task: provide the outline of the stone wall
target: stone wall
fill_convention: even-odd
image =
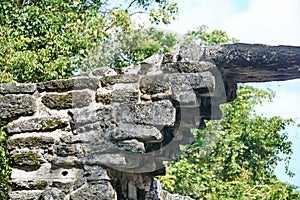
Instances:
[[[181,47],[179,54],[168,54],[161,56],[153,56],[145,60],[140,66],[116,70],[104,67],[63,80],[57,80],[40,83],[14,83],[0,84],[0,119],[5,122],[5,130],[11,137],[6,144],[10,154],[12,170],[10,182],[13,190],[9,195],[11,200],[48,199],[82,200],[103,199],[111,200],[116,199],[191,199],[189,198],[170,194],[160,188],[159,183],[152,178],[165,173],[163,162],[175,160],[178,156],[180,144],[192,144],[193,138],[190,129],[205,127],[204,120],[221,118],[220,104],[234,99],[237,79],[229,78],[223,75],[228,73],[228,66],[216,59],[215,55],[221,52],[223,47],[206,48],[190,47]],[[298,60],[292,70],[300,66]],[[292,78],[300,76],[298,70]]]

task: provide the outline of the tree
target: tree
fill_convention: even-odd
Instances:
[[[237,92],[237,98],[233,101],[223,105],[222,109],[225,117],[219,121],[214,121],[208,122],[207,129],[195,131],[195,136],[196,142],[192,145],[187,147],[178,161],[171,164],[167,169],[167,176],[161,178],[164,188],[172,192],[179,193],[191,196],[197,199],[300,199],[300,194],[293,185],[279,181],[274,174],[274,169],[279,161],[285,161],[286,165],[286,173],[291,176],[294,174],[288,170],[289,159],[292,153],[291,143],[288,139],[287,133],[283,132],[286,126],[294,122],[290,119],[284,119],[277,116],[269,118],[256,114],[254,108],[256,105],[260,104],[265,100],[272,100],[274,92],[266,91],[248,86],[240,86]]]
[[[8,82],[12,81],[25,82],[33,82],[44,81],[69,77],[81,66],[81,62],[89,53],[89,51],[101,44],[101,41],[114,37],[115,33],[130,30],[132,26],[131,16],[140,12],[148,13],[152,22],[157,23],[162,22],[168,24],[178,11],[176,3],[171,3],[167,0],[133,0],[123,4],[113,4],[113,1],[93,0],[95,1],[79,0],[3,0],[0,4],[0,82]]]
[[[159,30],[153,27],[147,28],[142,27],[128,30],[125,32],[118,32],[114,34],[114,37],[103,40],[100,45],[90,51],[88,55],[83,60],[82,64],[81,69],[86,71],[100,66],[107,66],[112,68],[116,68],[127,67],[133,65],[137,65],[146,58],[152,55],[157,54],[163,54],[167,52],[172,52],[173,48],[178,41],[176,35],[171,33],[167,33]]]

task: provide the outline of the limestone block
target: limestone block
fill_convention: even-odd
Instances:
[[[66,157],[57,157],[51,162],[52,166],[52,167],[59,168],[64,168],[77,167],[80,163],[78,158],[74,156],[68,156]]]
[[[36,84],[32,83],[18,83],[13,82],[9,83],[0,83],[0,94],[33,94],[36,90]]]
[[[119,83],[137,83],[139,80],[139,76],[132,74],[123,75],[125,74],[118,74],[120,75],[109,76],[105,76],[100,79],[101,86],[104,87],[113,85]]]
[[[26,94],[24,95],[13,95],[10,94],[0,97],[0,119],[5,119],[17,117],[21,116],[25,116],[34,114],[37,110],[36,101],[32,96]]]
[[[50,116],[48,117],[39,117],[21,118],[17,120],[11,122],[7,124],[6,128],[8,133],[18,133],[25,132],[42,131],[46,131],[50,130],[59,129],[67,126],[69,122],[68,118],[64,118],[57,116]]]
[[[94,154],[87,156],[82,159],[83,164],[88,165],[101,165],[108,166],[121,165],[125,166],[126,164],[126,160],[124,155],[115,153],[113,154],[114,153],[108,154],[108,153],[106,154]]]
[[[101,166],[95,165],[90,166],[88,165],[84,165],[84,175],[87,179],[88,182],[90,182],[104,180],[111,180],[111,179],[108,174],[106,170]]]
[[[189,61],[179,61],[181,62],[177,62],[178,70],[179,72],[188,73],[197,73],[211,70],[216,67],[214,63],[206,61],[191,62]]]
[[[143,142],[139,142],[139,141],[135,139],[130,139],[132,140],[128,140],[122,141],[118,143],[118,147],[124,151],[128,151],[136,153],[144,153],[145,151],[145,147]]]
[[[191,45],[185,45],[180,47],[178,57],[177,56],[177,61],[183,61],[196,62],[200,61],[200,60],[204,54],[205,53],[205,49],[202,47],[198,45],[194,44],[189,44]]]
[[[97,68],[93,70],[92,69],[91,75],[99,77],[104,76],[113,76],[118,74],[114,71],[114,69],[107,67],[99,67],[101,68]]]
[[[28,166],[39,167],[42,163],[46,162],[43,159],[42,155],[39,153],[37,153],[32,151],[28,151],[24,153],[18,153],[14,154],[11,156],[11,160],[12,166],[20,166],[20,167],[24,166]]]
[[[111,102],[114,103],[114,102],[121,103],[133,102],[137,103],[139,98],[139,93],[138,86],[135,84],[116,84],[115,86],[114,84],[114,89],[112,93],[112,98]]]
[[[18,148],[43,148],[48,147],[55,143],[55,139],[53,137],[47,136],[30,136],[26,137],[11,137],[7,142],[7,148],[10,150]]]
[[[63,145],[59,145],[57,148],[57,155],[59,156],[66,157],[72,155],[76,155],[78,153],[76,147],[76,145],[74,144],[61,144]]]
[[[9,193],[8,195],[10,200],[39,200],[40,195],[42,194],[43,190],[23,190],[21,191],[14,191]]]
[[[70,194],[70,200],[117,200],[117,196],[110,182],[106,181],[100,181],[96,183],[90,183],[83,186],[77,190]]]
[[[63,200],[65,198],[65,194],[60,190],[56,188],[49,188],[45,190],[41,193],[41,194],[39,198],[39,200]]]
[[[19,190],[43,190],[48,186],[48,182],[45,180],[14,180],[10,180],[9,182],[12,187],[12,188],[14,191]]]
[[[116,118],[120,121],[124,122],[125,123],[140,124],[153,125],[172,126],[174,124],[176,111],[171,102],[166,100],[162,101],[141,103],[137,104],[123,104],[117,107],[116,108]]]
[[[92,93],[91,93],[87,91],[71,91],[71,92],[60,94],[55,93],[51,93],[45,94],[42,98],[42,103],[48,107],[52,109],[59,109],[78,108],[88,106],[92,101]]]
[[[64,92],[72,90],[86,89],[97,90],[97,89],[99,85],[99,78],[87,77],[74,77],[70,79],[68,79],[54,80],[45,82],[41,82],[37,84],[37,88],[39,91],[58,92]]]
[[[120,126],[112,130],[108,133],[112,141],[113,140],[125,140],[136,139],[140,141],[145,141],[149,142],[151,141],[156,142],[162,140],[162,135],[160,131],[155,127],[151,126],[139,125],[123,124],[125,125],[118,125]]]
[[[97,122],[103,122],[102,125],[104,127],[114,123],[114,115],[111,107],[106,107],[105,106],[101,107],[92,109],[90,108],[74,109],[70,110],[69,113],[71,115],[72,119],[72,123],[76,124],[75,125],[92,123]]]
[[[30,181],[28,180],[37,181],[41,181],[43,180],[51,182],[52,181],[66,181],[66,182],[70,181],[74,181],[82,178],[83,176],[83,170],[78,168],[77,166],[73,168],[69,167],[63,168],[65,167],[57,168],[53,168],[51,164],[49,163],[43,163],[40,168],[34,171],[31,171],[14,168],[12,169],[11,178],[12,181]]]

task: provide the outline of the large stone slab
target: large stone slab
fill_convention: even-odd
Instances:
[[[48,107],[52,109],[59,109],[78,108],[87,106],[93,101],[91,92],[87,91],[70,91],[72,92],[62,93],[63,94],[57,93],[51,93],[45,94],[42,98],[42,103]]]
[[[121,121],[125,123],[140,124],[164,126],[170,126],[174,125],[175,121],[175,119],[176,111],[171,102],[167,100],[163,100],[163,101],[141,103],[137,104],[124,104],[117,107],[116,108],[116,117],[118,121]]]
[[[9,94],[4,96],[0,97],[0,119],[7,119],[21,116],[25,116],[34,114],[37,110],[36,101],[32,96],[25,94],[19,95],[15,95]]]
[[[0,94],[33,94],[36,90],[36,84],[32,83],[20,83],[13,82],[9,83],[0,83]]]
[[[73,77],[75,78],[68,79],[54,80],[46,82],[41,82],[37,84],[37,88],[39,91],[58,92],[64,92],[72,90],[87,89],[95,90],[98,88],[99,84],[99,78],[87,77]]]
[[[24,132],[43,131],[47,131],[62,128],[67,126],[68,124],[68,119],[57,116],[50,116],[48,117],[40,117],[24,118],[8,123],[6,127],[8,133],[19,133]]]

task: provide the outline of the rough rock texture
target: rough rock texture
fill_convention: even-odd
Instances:
[[[14,83],[0,84],[0,119],[6,123],[5,129],[11,137],[7,143],[11,158],[12,172],[10,182],[13,188],[9,195],[12,200],[22,199],[87,200],[99,199],[134,200],[141,199],[154,200],[187,200],[191,198],[171,194],[162,190],[158,182],[152,177],[165,174],[163,162],[177,159],[181,144],[188,144],[194,141],[190,129],[205,127],[204,119],[220,119],[222,114],[218,106],[235,98],[236,82],[286,80],[300,77],[300,58],[299,47],[235,44],[210,47],[188,46],[182,47],[177,55],[169,54],[162,56],[156,55],[146,59],[140,66],[115,70],[108,68],[99,68],[87,73],[79,74],[69,79],[57,80],[34,84],[24,84]]]

